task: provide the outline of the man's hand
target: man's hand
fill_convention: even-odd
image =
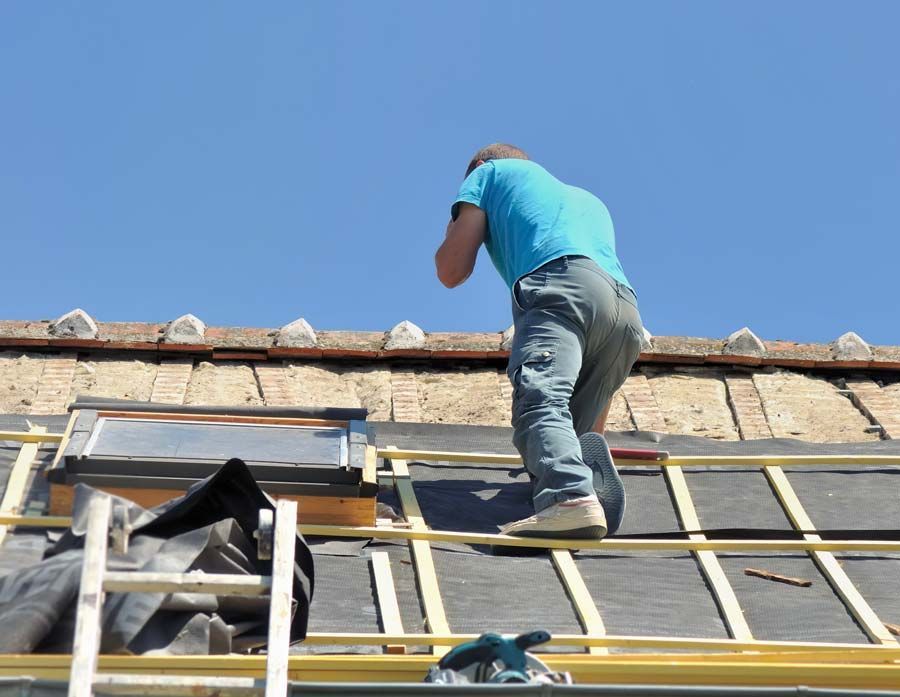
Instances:
[[[438,277],[442,284],[451,289],[463,283],[470,275],[474,268],[479,247],[484,241],[486,229],[486,216],[484,211],[477,206],[467,203],[460,203],[457,217],[448,224],[445,240],[436,253],[435,260]]]

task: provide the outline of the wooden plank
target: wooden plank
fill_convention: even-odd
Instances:
[[[389,555],[382,551],[373,551],[371,557],[373,574],[375,581],[376,598],[384,632],[391,634],[403,634],[404,632],[391,568]],[[405,653],[405,645],[389,644],[384,646],[387,653]]]
[[[0,525],[31,527],[50,528],[66,528],[71,527],[72,519],[68,516],[18,515],[20,514],[9,514],[0,512]]]
[[[20,514],[32,466],[38,452],[39,442],[23,442],[16,459],[11,468],[0,506],[0,514]],[[46,428],[42,426],[34,426],[30,429],[29,434],[39,435],[46,432]],[[0,545],[7,535],[8,525],[0,525]]]
[[[297,523],[297,503],[289,500],[278,500],[275,518],[274,543],[267,651],[265,697],[285,697],[288,692],[288,664],[294,572],[295,542]]]
[[[272,585],[270,577],[256,575],[187,573],[121,572],[107,572],[104,579],[103,587],[105,591],[117,592],[178,593],[206,593],[218,595],[251,596],[261,596],[268,595]]]
[[[900,646],[896,640],[878,617],[841,567],[832,552],[818,550],[810,552],[814,561],[848,609],[872,641],[893,646]],[[815,526],[807,514],[783,470],[779,467],[765,467],[764,471],[781,504],[795,528],[802,530],[815,530]],[[821,542],[822,538],[816,534],[804,533],[805,541],[816,543]]]
[[[489,545],[551,549],[618,551],[691,551],[696,550],[758,552],[767,553],[789,551],[843,551],[872,552],[883,551],[900,552],[900,541],[862,540],[749,540],[745,539],[701,540],[656,538],[638,539],[608,538],[601,540],[584,540],[518,537],[500,534],[474,533],[380,526],[354,527],[302,524],[297,527],[303,535],[334,537],[394,539],[421,541],[454,542],[471,545]]]
[[[707,581],[731,636],[739,640],[751,640],[753,636],[733,589],[713,551],[705,550],[697,550],[694,554]],[[698,531],[701,527],[682,469],[678,467],[668,467],[663,470],[673,495],[677,512],[685,529]],[[689,540],[700,542],[707,540],[704,534],[690,534]]]
[[[264,695],[264,681],[250,677],[184,676],[160,675],[143,675],[102,673],[95,676],[94,683],[95,693],[109,695],[148,695],[198,697],[259,697]]]
[[[36,432],[32,430],[27,432],[21,431],[0,431],[0,441],[9,441],[27,443],[57,443],[63,441],[64,435],[56,433],[54,434],[43,432]]]
[[[368,494],[370,490],[374,491],[377,496],[378,479],[377,466],[377,448],[373,445],[367,445],[365,451],[365,464],[361,474],[361,489],[364,494]]]
[[[738,551],[768,553],[790,551],[815,551],[900,552],[900,541],[842,540],[813,541],[807,540],[680,540],[649,538],[643,539],[608,539],[600,541],[544,540],[489,534],[407,529],[408,523],[393,527],[375,526],[337,526],[300,523],[297,528],[301,534],[313,536],[441,541],[468,544],[533,547],[549,549],[592,549],[604,551],[631,551],[635,552],[711,550],[718,552]],[[71,518],[64,516],[25,516],[0,514],[0,524],[55,528],[71,527]]]
[[[678,656],[633,658],[562,655],[542,655],[550,670],[571,672],[576,683],[636,685],[647,684],[721,687],[720,693],[730,693],[734,685],[778,687],[781,694],[786,693],[785,686],[808,686],[845,689],[859,693],[875,689],[895,690],[900,678],[900,664],[848,663],[837,658],[821,662],[770,661],[758,663],[739,656],[736,661],[718,660],[708,663],[691,658],[682,661]],[[424,654],[415,656],[350,656],[346,655],[318,656],[297,655],[291,658],[291,679],[308,683],[337,682],[364,682],[368,683],[419,682],[434,660],[433,656]],[[65,657],[60,656],[46,668],[32,670],[25,656],[16,667],[21,675],[21,665],[29,668],[27,674],[34,677],[64,679],[66,668],[60,668]],[[230,667],[246,657],[227,656],[220,659],[208,672],[215,676],[240,677],[241,671]],[[182,672],[191,663],[172,660],[195,657],[160,656],[161,661],[153,662],[159,672]],[[152,657],[136,657],[131,659],[141,666]],[[382,694],[391,695],[390,686],[385,684]],[[704,689],[706,694],[718,694],[714,690]],[[328,688],[322,688],[318,694],[327,694]],[[113,656],[103,662],[113,664]],[[243,672],[255,676],[257,670]],[[338,687],[331,687],[330,692],[339,692]],[[617,692],[634,692],[626,688]],[[180,667],[171,668],[173,661]]]
[[[551,559],[558,572],[586,634],[594,636],[601,636],[605,634],[605,627],[596,605],[575,563],[571,553],[567,550],[553,549],[551,553]],[[590,654],[603,655],[608,654],[608,648],[592,646],[587,648]]]
[[[429,629],[433,633],[451,633],[446,616],[441,596],[432,554],[429,542],[424,539],[410,539],[410,545],[416,575]],[[425,532],[427,528],[419,506],[405,459],[391,459],[392,469],[396,490],[405,517],[412,527],[412,532]],[[433,650],[434,655],[442,656],[450,650],[451,645],[434,645]]]
[[[349,422],[345,420],[331,420],[308,418],[269,417],[257,416],[233,416],[209,414],[190,414],[174,412],[139,412],[107,410],[98,412],[99,417],[173,421],[190,421],[220,423],[238,423],[268,425],[309,426],[347,428]]]
[[[736,456],[677,456],[671,455],[666,459],[654,463],[660,467],[702,467],[717,466],[749,467],[780,466],[808,466],[815,467],[848,466],[871,467],[900,466],[900,456],[896,455],[758,455]],[[474,462],[495,464],[522,465],[521,458],[517,455],[448,451],[433,451],[404,449],[395,451],[394,457],[410,461]],[[647,460],[616,457],[616,449],[611,449],[617,466],[647,466]],[[378,449],[378,457],[391,458],[391,452],[387,449]]]
[[[601,635],[553,633],[551,639],[545,646],[572,647],[610,647],[644,649],[688,650],[734,652],[782,653],[802,651],[819,652],[822,656],[839,657],[851,652],[885,661],[900,660],[900,649],[881,645],[855,643],[815,642],[771,640],[741,640],[699,637],[683,637],[605,634]],[[304,642],[308,645],[330,645],[347,646],[380,645],[387,641],[408,646],[419,645],[450,644],[454,645],[477,638],[477,634],[461,633],[457,634],[411,633],[396,635],[381,633],[351,633],[309,632]]]
[[[0,513],[19,513],[32,465],[37,455],[39,442],[23,442],[16,459],[11,468],[0,505]],[[39,434],[46,430],[44,426],[36,426],[29,432]]]
[[[376,497],[357,497],[299,496],[270,493],[274,498],[294,501],[298,502],[300,519],[303,523],[327,525],[366,526],[375,524]],[[106,487],[96,487],[102,491],[131,500],[145,508],[151,508],[183,495],[185,490]],[[53,516],[65,516],[71,514],[74,497],[74,486],[51,483],[49,514]]]
[[[54,469],[61,467],[61,463],[75,427],[78,418],[80,414],[80,410],[75,410],[71,414],[59,444],[50,469]]]
[[[809,587],[813,584],[811,580],[787,576],[766,570],[753,568],[748,567],[744,569],[744,574],[747,575],[799,587]]]
[[[852,663],[833,656],[829,661],[793,661],[790,657],[777,661],[765,656],[760,663],[748,656],[716,657],[709,663],[694,656],[604,656],[546,654],[540,657],[552,670],[571,672],[576,683],[594,684],[722,686],[721,693],[733,693],[733,685],[780,687],[779,694],[789,693],[784,686],[810,686],[847,689],[858,694],[876,694],[863,691],[879,689],[896,690],[900,674],[900,666],[889,663]],[[423,654],[414,656],[354,655],[313,656],[301,655],[291,657],[291,679],[308,683],[341,682],[389,683],[394,682],[419,682],[434,660],[433,656]],[[184,672],[190,665],[201,662],[195,657],[170,656],[148,657],[133,657],[128,663],[114,660],[121,657],[104,657],[101,665],[155,665],[157,672]],[[54,657],[54,661],[43,667],[33,667],[29,656],[19,657],[11,675],[21,675],[24,665],[29,676],[47,679],[65,679],[64,656]],[[224,656],[214,663],[207,657],[201,657],[215,667],[207,669],[207,674],[223,677],[257,675],[258,669],[240,669],[232,666],[254,664],[241,656]],[[383,694],[391,695],[390,686],[384,685]],[[704,689],[706,694],[718,694],[714,690]],[[318,694],[327,694],[328,688],[322,688]],[[340,692],[337,686],[329,689],[333,692]],[[176,661],[181,658],[194,659],[190,661]],[[627,688],[617,692],[634,692]]]
[[[589,646],[670,650],[696,650],[700,652],[721,652],[717,655],[708,653],[683,656],[697,660],[724,658],[729,653],[750,652],[769,655],[770,659],[790,660],[797,654],[818,654],[820,660],[831,660],[851,656],[863,661],[900,661],[900,648],[875,644],[770,640],[739,641],[723,638],[607,634],[602,636],[554,633],[546,646],[582,648]],[[180,655],[103,655],[99,665],[110,672],[157,671],[183,674],[187,671],[198,673],[204,670],[253,672],[262,675],[265,667],[265,655]],[[475,639],[480,635],[471,633],[457,633],[444,635],[415,633],[391,635],[380,632],[355,633],[309,632],[303,643],[310,645],[379,646],[386,640],[407,646],[446,643],[456,644]],[[25,666],[29,668],[52,667],[69,667],[73,656],[64,654],[0,654],[0,671]],[[606,660],[582,654],[569,654],[569,658],[578,658],[601,666]],[[401,660],[410,656],[388,656],[378,655],[381,661]],[[301,656],[292,654],[288,664],[294,664]],[[434,664],[433,656],[427,656],[428,662]],[[640,660],[640,654],[629,657]]]
[[[108,528],[111,512],[111,499],[104,496],[97,496],[90,501],[82,567],[77,605],[76,623],[73,644],[73,653],[68,693],[69,697],[91,697],[100,646],[101,623],[103,600],[103,580],[106,570]]]
[[[740,661],[832,663],[836,662],[865,664],[888,663],[900,659],[900,650],[873,644],[767,641],[744,643],[728,639],[712,639],[607,635],[603,637],[590,637],[580,634],[554,634],[548,646],[579,648],[590,645],[645,649],[639,653],[623,653],[601,658],[581,652],[544,653],[543,657],[562,655],[566,661],[601,666],[612,660],[642,661],[646,660],[689,661],[698,663]],[[108,655],[100,657],[99,665],[104,671],[182,674],[249,675],[264,676],[265,655],[226,655],[160,656],[138,655]],[[31,675],[33,670],[50,669],[63,670],[62,679],[67,677],[72,656],[64,654],[0,654],[0,675]],[[388,636],[381,633],[352,634],[310,633],[309,645],[378,645],[379,639]],[[408,645],[451,641],[459,643],[477,638],[477,634],[455,634],[447,636],[414,634],[405,634]],[[390,656],[383,653],[365,656],[376,665],[397,665],[411,659],[418,659],[432,666],[435,659],[429,654]],[[295,655],[289,659],[289,672],[294,673],[298,663],[304,663],[311,658],[315,664],[327,659],[323,654]],[[354,654],[338,654],[348,666]],[[679,651],[678,657],[671,654],[672,648]]]

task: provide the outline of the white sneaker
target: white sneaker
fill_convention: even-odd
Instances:
[[[530,537],[573,539],[601,539],[607,534],[606,517],[602,506],[596,496],[586,496],[580,498],[567,500],[553,505],[528,518],[510,523],[500,529],[501,534]]]

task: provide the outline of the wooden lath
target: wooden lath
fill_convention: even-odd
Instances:
[[[579,619],[585,631],[586,635],[601,636],[605,634],[605,627],[598,609],[575,563],[571,552],[567,550],[555,549],[550,551],[551,559],[557,571]],[[597,655],[603,655],[608,654],[608,648],[601,646],[588,646],[588,652]]]
[[[829,582],[847,609],[858,622],[871,640],[892,646],[900,645],[869,605],[830,551],[816,550],[811,552],[812,559]],[[816,528],[801,503],[783,470],[779,467],[765,467],[764,471],[786,513],[796,529],[810,531]],[[804,539],[810,542],[820,542],[822,538],[818,534],[804,533]]]
[[[376,599],[384,633],[402,635],[404,632],[389,556],[385,551],[373,551],[371,555],[371,562],[375,586]],[[399,644],[385,644],[386,653],[406,653],[406,645]]]
[[[16,459],[11,468],[0,505],[0,516],[15,515],[21,514],[32,465],[37,455],[40,442],[47,439],[46,427],[40,426],[30,426],[29,430],[20,441],[21,445]],[[5,539],[9,526],[0,522],[0,545]],[[0,440],[7,440],[1,432]]]
[[[451,633],[442,600],[430,545],[426,539],[410,539],[409,543],[414,567],[429,630],[436,634]],[[404,516],[415,532],[427,531],[427,527],[416,497],[406,461],[401,459],[391,459],[394,483]],[[433,652],[440,657],[449,651],[451,645],[434,645]]]
[[[780,466],[832,465],[870,467],[900,464],[900,457],[848,455],[808,456],[676,457],[655,464],[664,468],[681,521],[688,530],[701,528],[681,466],[761,466],[796,529],[806,531],[802,540],[739,539],[735,540],[710,540],[695,532],[686,539],[607,539],[602,541],[526,539],[501,535],[434,530],[428,529],[416,498],[406,458],[514,464],[519,460],[513,456],[370,448],[367,453],[368,477],[373,478],[372,467],[375,455],[392,460],[391,477],[409,527],[359,527],[299,524],[298,530],[304,534],[337,537],[364,537],[408,540],[428,625],[428,634],[404,634],[389,565],[383,551],[373,554],[377,597],[385,631],[375,634],[309,633],[309,644],[356,645],[380,645],[397,652],[410,645],[433,646],[435,655],[442,655],[454,644],[474,637],[450,632],[430,546],[435,541],[551,549],[551,558],[586,633],[579,635],[556,635],[552,644],[589,649],[590,653],[571,659],[607,660],[608,647],[737,652],[736,658],[755,664],[790,656],[802,657],[802,661],[857,661],[874,663],[900,661],[900,644],[891,636],[834,558],[834,551],[900,551],[900,540],[824,540],[812,530],[816,530]],[[692,551],[697,557],[733,637],[727,640],[715,639],[660,637],[627,637],[607,635],[598,609],[575,564],[571,549],[618,551]],[[769,552],[802,551],[811,555],[850,613],[858,620],[875,645],[761,641],[753,638],[741,614],[739,603],[714,554],[723,551]],[[63,517],[25,516],[12,508],[0,511],[0,531],[15,524],[48,527],[68,526],[72,520]],[[38,442],[64,442],[65,436],[34,431],[0,434],[3,440],[16,440],[36,449]],[[4,497],[4,508],[15,496],[15,489]],[[646,460],[634,463],[647,466]]]
[[[640,459],[616,458],[616,467],[645,466],[652,465],[663,467],[760,467],[770,466],[847,467],[877,467],[900,466],[900,455],[763,455],[725,456],[704,455],[700,456],[670,456],[663,460],[651,461]],[[517,455],[447,451],[414,450],[406,449],[391,451],[379,448],[377,457],[384,458],[396,457],[409,461],[467,462],[516,466],[522,466],[522,459]]]
[[[694,554],[707,581],[731,636],[739,640],[752,640],[753,636],[733,589],[713,551],[709,550],[694,550]],[[675,506],[684,528],[688,530],[698,530],[702,527],[698,518],[682,469],[678,467],[668,467],[663,470],[673,495]],[[688,539],[699,542],[707,541],[704,534],[690,534]]]

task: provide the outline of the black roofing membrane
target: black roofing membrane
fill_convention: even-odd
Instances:
[[[872,608],[881,621],[900,626],[900,554],[835,553],[836,558],[847,575]]]
[[[759,555],[717,554],[718,559],[737,597],[753,636],[758,639],[778,641],[835,642],[868,643],[868,639],[809,556],[801,554]],[[794,578],[799,578],[812,581],[812,586],[802,587],[776,582],[745,574],[745,568],[755,568]]]
[[[493,556],[488,547],[432,542],[439,586],[451,631],[460,633],[492,631],[511,632],[541,628],[560,633],[579,633],[583,630],[547,553],[531,556]],[[573,557],[596,603],[609,634],[725,638],[728,632],[697,562],[689,553],[635,553],[580,551]],[[756,639],[868,643],[866,636],[807,554],[775,554],[721,553],[717,555]],[[370,559],[373,549],[389,553],[404,630],[415,634],[427,630],[412,563],[405,541],[380,541],[364,546],[359,541],[323,540],[311,545],[315,556],[316,586],[310,609],[309,632],[381,632]],[[502,524],[531,514],[529,479],[520,468],[482,463],[409,462],[410,472],[425,520],[433,529],[495,533]],[[784,469],[811,519],[822,530],[850,531],[855,539],[874,538],[876,530],[900,540],[900,468]],[[765,476],[757,468],[685,469],[685,477],[702,526],[712,538],[717,531],[753,538],[792,530]],[[696,437],[633,432],[609,435],[613,446],[666,449],[674,455],[847,454],[900,455],[900,441],[883,441],[860,444],[813,444],[785,439],[737,442],[714,441]],[[513,453],[508,428],[370,422],[370,435],[380,448],[391,444],[404,449]],[[618,536],[674,534],[681,530],[666,480],[658,465],[622,470],[628,498],[626,518]],[[882,620],[900,624],[900,553],[836,554],[845,571]],[[44,531],[11,530],[0,548],[0,576],[41,555],[47,542]],[[744,575],[744,569],[750,566],[814,581],[808,589]],[[319,646],[300,644],[291,650],[301,653],[380,653],[381,647]],[[0,482],[5,482],[20,444],[0,442]],[[39,510],[47,490],[39,476],[29,492],[31,510]],[[0,416],[0,429],[27,429],[24,416]],[[383,488],[378,500],[400,509],[394,492]],[[41,448],[42,467],[48,464],[55,448]],[[62,432],[65,417],[50,427]]]
[[[596,602],[607,632],[617,634],[725,638],[728,632],[699,566],[690,554],[576,552],[576,564]],[[766,555],[718,554],[756,639],[868,643],[868,638],[808,555],[786,553]],[[425,520],[434,529],[495,533],[501,524],[531,514],[529,480],[521,468],[483,463],[409,462],[409,469]],[[815,469],[784,468],[811,518],[820,528],[854,532],[853,537],[865,540],[867,531],[897,531],[892,540],[900,538],[900,468]],[[771,536],[772,531],[792,531],[791,523],[760,468],[729,468],[683,468],[702,529],[735,531],[748,538]],[[632,432],[608,436],[612,446],[668,450],[674,455],[900,455],[900,443],[888,441],[845,444],[818,444],[784,439],[732,442],[714,441],[701,438]],[[510,429],[397,423],[369,425],[379,447],[390,445],[406,449],[514,454]],[[616,537],[636,535],[652,536],[681,530],[662,467],[623,468],[622,473],[628,498],[627,516]],[[546,575],[539,570],[549,557],[545,555],[517,560],[517,572],[510,576],[502,565],[504,557],[491,557],[498,588],[492,595],[491,584],[465,579],[466,563],[445,568],[436,561],[439,577],[450,571],[458,589],[477,582],[480,598],[505,607],[510,624],[520,615],[518,602],[508,602],[511,588],[533,599],[529,608],[546,601]],[[847,573],[887,623],[900,611],[900,555],[880,554],[840,556]],[[814,581],[807,589],[745,575],[748,565]],[[488,547],[433,543],[434,549],[455,549],[478,555],[490,554]],[[482,608],[472,600],[464,617],[484,617]],[[454,625],[454,615],[447,609],[452,631],[468,631]],[[399,506],[390,492],[379,499]],[[466,596],[455,591],[452,603],[459,604]],[[873,501],[877,510],[869,513]]]
[[[695,560],[689,553],[667,555],[656,553],[603,553],[591,551],[575,554],[576,564],[598,608],[607,632],[611,634],[652,636],[727,638],[728,634]]]

